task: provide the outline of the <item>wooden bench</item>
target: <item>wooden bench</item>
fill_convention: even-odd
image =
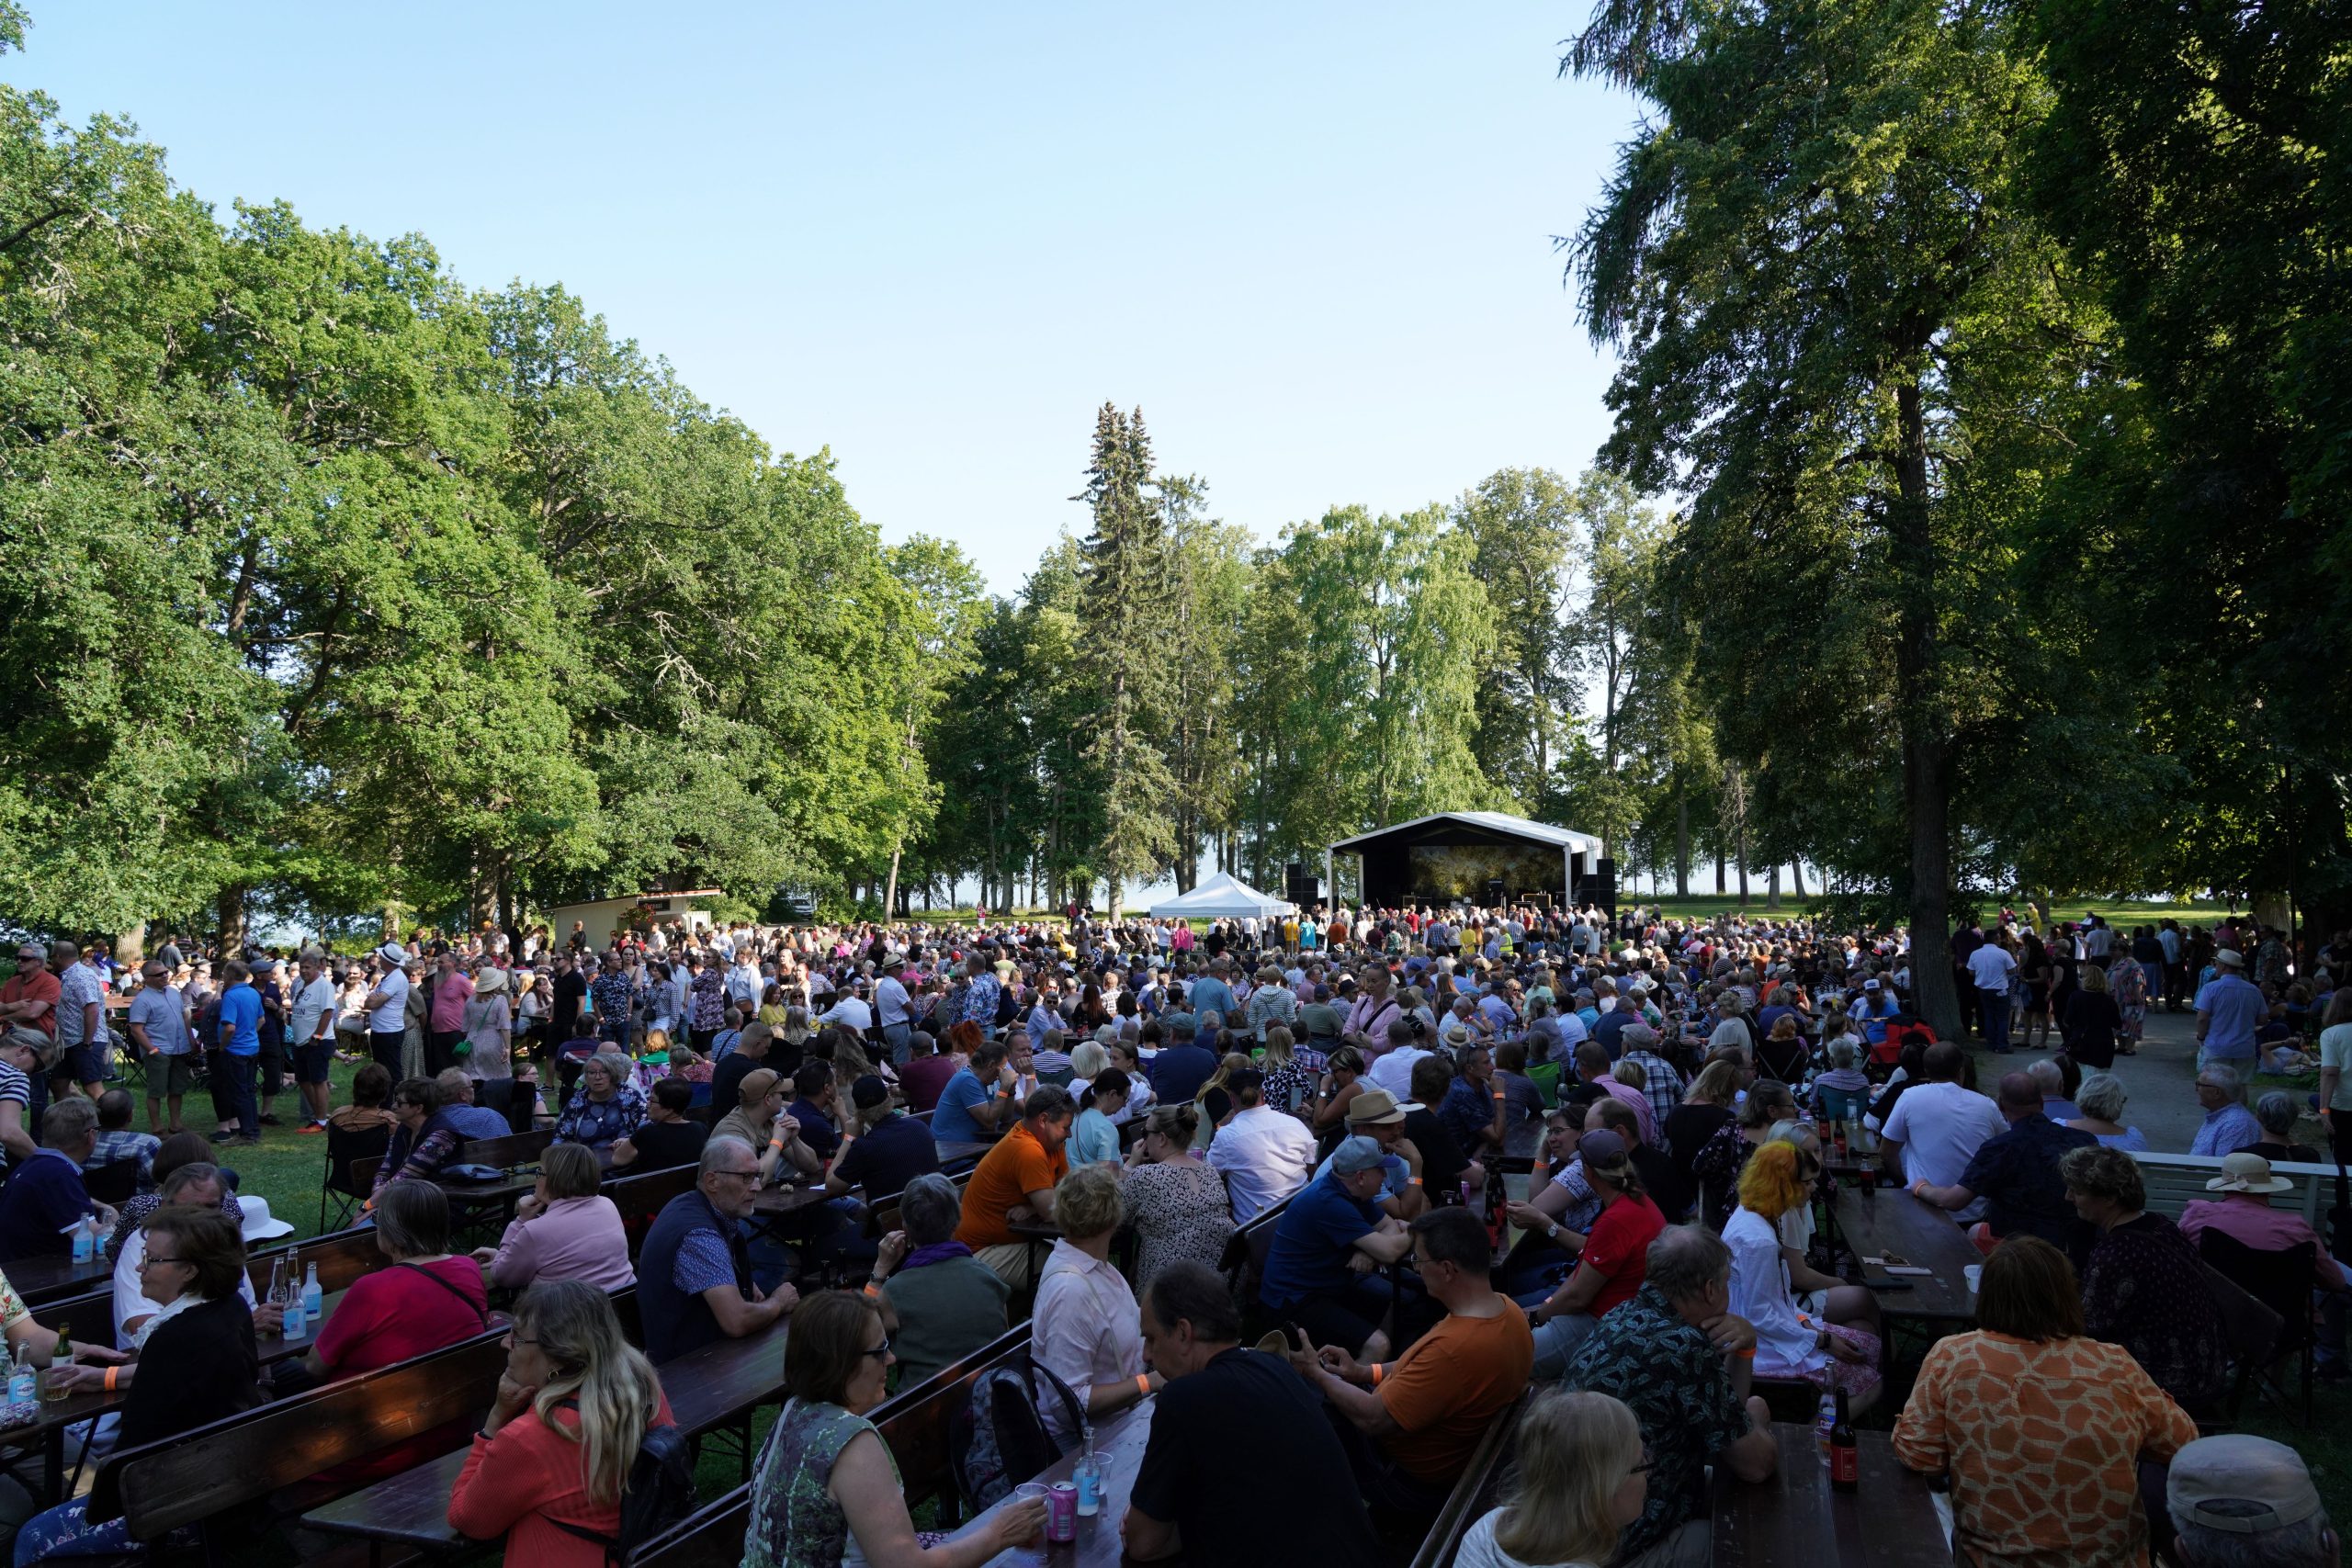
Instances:
[[[2222,1175],[2220,1157],[2133,1151],[2132,1157],[2139,1166],[2145,1190],[2145,1209],[2177,1221],[2187,1201],[2213,1200],[2221,1195],[2208,1190],[2206,1182]],[[2291,1189],[2270,1197],[2269,1207],[2297,1213],[2316,1231],[2325,1233],[2327,1213],[2334,1201],[2335,1168],[2331,1165],[2278,1162],[2271,1164],[2272,1175],[2292,1182]]]
[[[1479,1442],[1435,1521],[1412,1559],[1412,1568],[1445,1568],[1453,1562],[1467,1529],[1497,1505],[1501,1483],[1512,1459],[1521,1419],[1532,1395],[1524,1392],[1496,1417]]]
[[[1279,1223],[1295,1192],[1237,1228],[1228,1239],[1218,1266],[1237,1301],[1246,1307],[1256,1302],[1257,1287]]]
[[[1017,1355],[1027,1344],[1031,1325],[1024,1323],[952,1367],[892,1396],[870,1415],[899,1466],[910,1508],[927,1495],[952,1498],[955,1493],[947,1439],[955,1416],[979,1373]],[[639,1549],[633,1560],[636,1568],[731,1568],[741,1561],[744,1539],[749,1527],[752,1487],[748,1483],[717,1498]]]

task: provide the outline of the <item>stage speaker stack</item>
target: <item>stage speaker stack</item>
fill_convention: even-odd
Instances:
[[[1585,879],[1580,893],[1583,901],[1598,905],[1612,921],[1616,917],[1618,899],[1613,859],[1603,857],[1596,863],[1595,871]]]
[[[1505,884],[1501,878],[1490,878],[1486,885],[1486,905],[1489,909],[1502,907],[1506,901]]]

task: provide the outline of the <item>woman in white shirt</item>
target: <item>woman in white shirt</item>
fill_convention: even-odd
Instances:
[[[1730,1312],[1752,1324],[1757,1337],[1755,1375],[1767,1379],[1804,1380],[1825,1391],[1844,1387],[1853,1411],[1866,1410],[1878,1394],[1880,1347],[1877,1308],[1868,1291],[1815,1272],[1781,1239],[1780,1221],[1791,1209],[1807,1203],[1818,1163],[1792,1142],[1772,1141],[1755,1149],[1738,1179],[1739,1203],[1722,1230],[1722,1238],[1731,1252]]]
[[[1032,1356],[1074,1391],[1085,1418],[1097,1425],[1159,1388],[1162,1379],[1145,1369],[1138,1303],[1126,1280],[1108,1260],[1109,1246],[1125,1215],[1117,1166],[1091,1165],[1074,1168],[1056,1186],[1054,1215],[1064,1234],[1053,1246],[1040,1277],[1032,1320]],[[1077,1436],[1057,1396],[1038,1400],[1046,1426],[1065,1445]]]
[[[1534,1396],[1521,1419],[1517,1436],[1516,1475],[1504,1504],[1471,1525],[1454,1559],[1456,1568],[1594,1568],[1613,1559],[1622,1531],[1641,1517],[1647,1502],[1647,1471],[1639,1425],[1628,1406],[1608,1394],[1552,1389]]]

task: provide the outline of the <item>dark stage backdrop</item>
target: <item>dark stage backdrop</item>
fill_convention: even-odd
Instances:
[[[1559,890],[1564,880],[1560,850],[1536,846],[1414,844],[1407,847],[1407,867],[1412,897],[1418,900],[1484,902],[1490,882],[1498,879],[1510,897],[1528,890]]]

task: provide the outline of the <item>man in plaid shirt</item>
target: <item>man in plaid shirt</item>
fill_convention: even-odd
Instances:
[[[976,951],[967,957],[967,977],[964,985],[943,999],[939,1009],[945,1017],[940,1033],[967,1019],[976,1024],[985,1035],[993,1038],[996,1016],[1000,1003],[1001,986],[985,953]]]
[[[1665,1130],[1667,1120],[1673,1109],[1679,1104],[1686,1087],[1682,1077],[1655,1050],[1660,1042],[1658,1034],[1645,1023],[1627,1023],[1619,1033],[1623,1051],[1623,1060],[1634,1063],[1643,1070],[1645,1079],[1643,1089],[1653,1110],[1657,1134],[1657,1147],[1667,1153]]]
[[[129,1092],[119,1089],[105,1091],[96,1101],[98,1123],[93,1152],[81,1167],[85,1173],[122,1161],[135,1161],[139,1168],[139,1189],[144,1191],[151,1184],[153,1160],[162,1140],[153,1134],[135,1131],[130,1127],[135,1101]]]

